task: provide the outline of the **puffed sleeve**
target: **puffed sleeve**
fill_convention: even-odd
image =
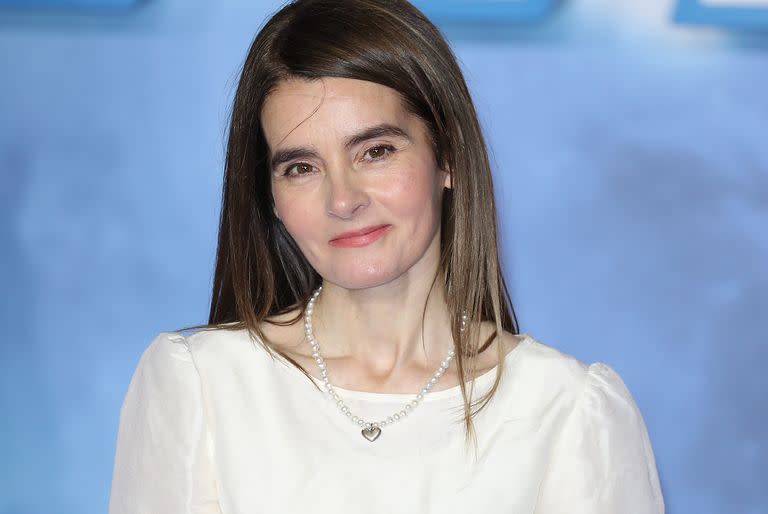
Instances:
[[[664,506],[653,453],[644,422],[634,400],[621,379],[612,369],[600,362],[589,366],[584,387],[555,445],[551,449],[550,460],[539,493],[535,514],[664,514]]]
[[[160,333],[150,344],[141,357],[130,383],[121,410],[108,514],[220,514],[212,455],[212,443],[206,421],[200,377],[197,372],[185,338],[177,333]]]

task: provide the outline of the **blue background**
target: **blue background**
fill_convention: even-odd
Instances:
[[[490,144],[501,217],[504,263],[522,330],[585,361],[605,361],[622,375],[646,418],[670,514],[768,513],[766,408],[768,347],[764,327],[768,302],[768,35],[758,30],[741,31],[712,12],[706,24],[672,22],[685,7],[668,0],[576,0],[553,3],[528,0],[538,17],[455,18],[436,2],[421,2],[442,24],[466,72]],[[250,0],[158,0],[115,11],[0,9],[0,281],[2,285],[0,357],[0,514],[102,513],[106,511],[120,403],[140,354],[156,332],[205,321],[214,256],[226,120],[238,70],[253,35],[278,2]]]
[[[745,29],[760,29],[764,31],[768,28],[768,2],[761,0],[679,0],[674,19],[682,23],[693,23]]]

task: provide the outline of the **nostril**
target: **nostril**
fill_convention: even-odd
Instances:
[[[349,219],[355,216],[369,204],[369,198],[364,192],[360,191],[348,192],[342,196],[338,195],[330,196],[327,213],[332,216],[342,219]]]

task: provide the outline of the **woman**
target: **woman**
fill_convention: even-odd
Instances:
[[[235,99],[229,135],[218,251],[209,325],[189,335],[160,333],[142,356],[122,408],[110,507],[111,514],[144,513],[390,512],[577,513],[604,514],[664,512],[653,455],[642,419],[622,380],[604,364],[585,365],[518,331],[499,266],[491,172],[473,104],[455,58],[437,29],[405,0],[297,0],[278,11],[259,32],[246,59]]]

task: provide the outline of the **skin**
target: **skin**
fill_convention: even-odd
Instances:
[[[453,346],[444,294],[440,279],[428,297],[432,282],[438,271],[440,252],[440,206],[444,188],[450,187],[450,174],[437,166],[424,121],[405,110],[398,92],[377,83],[341,78],[328,78],[312,81],[294,79],[282,82],[268,97],[262,109],[261,123],[270,151],[270,159],[292,157],[276,163],[271,172],[275,212],[310,263],[323,278],[323,291],[316,304],[312,323],[333,383],[342,388],[375,392],[411,393],[420,388]],[[316,377],[317,370],[303,335],[303,324],[299,322],[285,328],[268,323],[263,326],[267,337]],[[336,246],[333,239],[344,232],[383,226],[379,239],[354,247]],[[350,138],[382,124],[399,130],[402,134],[381,134],[350,143]],[[456,372],[451,367],[432,390],[440,390],[458,384]],[[479,373],[497,364],[493,350],[479,363]],[[513,336],[500,338],[507,351],[517,343]],[[426,304],[426,312],[422,327],[422,310]]]

